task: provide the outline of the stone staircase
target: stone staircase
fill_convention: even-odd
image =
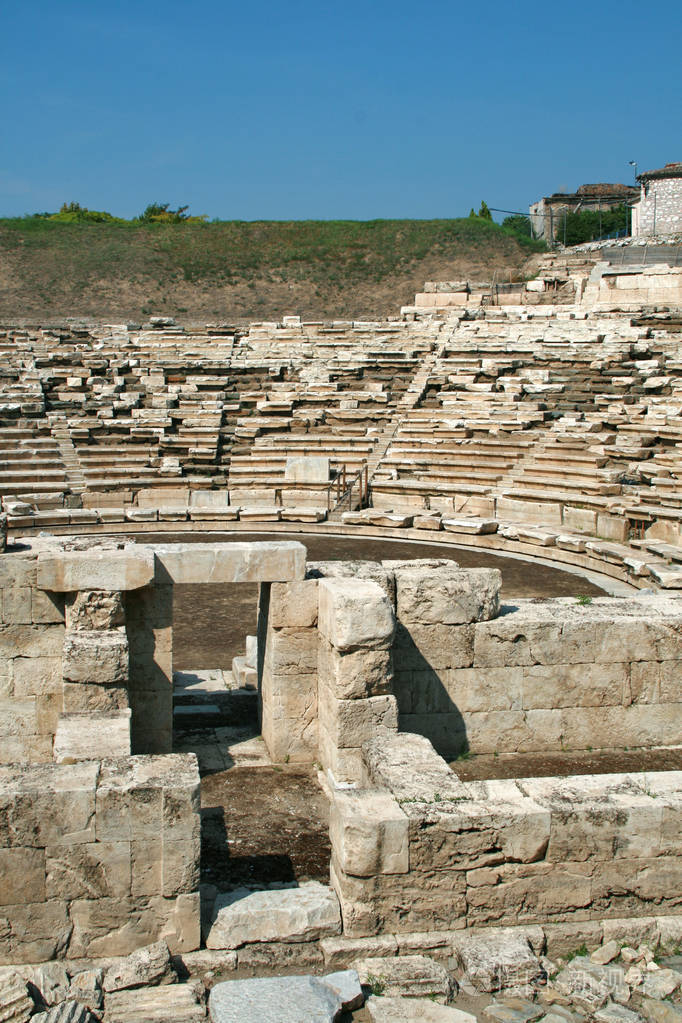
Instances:
[[[78,454],[72,440],[67,421],[65,416],[59,416],[52,414],[50,418],[50,432],[56,443],[66,474],[70,490],[76,494],[84,494],[87,489],[86,481]]]

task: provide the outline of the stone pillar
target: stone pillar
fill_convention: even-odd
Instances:
[[[62,709],[57,726],[54,747],[54,759],[60,763],[94,759],[106,756],[126,756],[130,754],[130,714],[128,696],[129,649],[124,623],[123,605],[120,592],[87,590],[68,594],[65,607],[66,628],[62,660]]]
[[[317,727],[318,707],[317,684],[318,654],[318,580],[312,579],[262,585],[259,607],[259,687],[261,707],[261,730],[271,758],[276,762],[314,763],[318,756],[318,734]]]
[[[133,753],[172,753],[173,706],[172,628],[173,585],[157,583],[125,594],[126,628],[130,650],[129,699],[132,716],[131,744]]]
[[[363,780],[362,744],[381,727],[397,732],[397,702],[391,692],[393,675],[391,649],[395,628],[395,616],[389,598],[377,583],[357,579],[320,579],[319,588],[319,651],[318,666],[319,748],[321,762],[337,782],[358,782]]]

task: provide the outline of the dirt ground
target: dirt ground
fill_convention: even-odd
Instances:
[[[203,883],[213,884],[221,891],[237,885],[314,880],[329,883],[330,847],[328,833],[328,802],[317,781],[315,769],[284,765],[280,767],[237,767],[202,778],[202,845],[201,878]]]
[[[542,777],[656,771],[682,770],[682,750],[659,749],[655,750],[634,750],[610,752],[567,752],[547,753],[475,755],[458,759],[451,764],[452,769],[465,782],[471,781],[533,777]]]

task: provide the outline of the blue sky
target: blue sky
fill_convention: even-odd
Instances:
[[[344,2],[196,0],[193,4],[176,0],[31,0],[4,6],[0,36],[0,85],[3,113],[0,141],[0,216],[57,209],[65,200],[131,217],[152,201],[189,204],[192,212],[228,219],[379,218],[432,218],[465,215],[484,198],[493,207],[524,209],[539,196],[593,181],[632,181],[631,158],[643,171],[682,158],[682,17],[678,0],[555,3],[374,0]]]

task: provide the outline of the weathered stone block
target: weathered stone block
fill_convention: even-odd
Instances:
[[[394,646],[397,661],[403,671],[410,670],[465,668],[470,667],[474,662],[474,638],[477,633],[477,626],[455,626],[436,624],[426,625],[409,622],[398,622]]]
[[[371,697],[363,700],[338,700],[324,688],[319,693],[320,716],[332,742],[342,748],[358,748],[379,729],[384,728],[396,731],[398,726],[397,703],[392,695]]]
[[[41,553],[38,557],[38,586],[42,589],[57,592],[70,592],[84,590],[124,591],[137,589],[149,584],[154,576],[154,554],[152,549],[139,546],[117,550],[62,551],[57,553]]]
[[[37,903],[45,900],[45,853],[42,849],[14,847],[15,848],[0,848],[0,876],[2,880],[0,887],[0,906]]]
[[[286,583],[272,583],[270,594],[269,622],[271,627],[276,629],[285,628],[310,628],[317,624],[319,598],[318,593],[318,581],[314,579],[293,581]]]
[[[363,699],[371,696],[388,694],[391,690],[393,674],[392,657],[389,649],[362,649],[342,654],[326,640],[320,636],[319,647],[319,671],[320,685],[327,686],[338,699]]]
[[[63,677],[66,682],[125,686],[128,680],[128,640],[123,629],[114,631],[91,632],[85,631],[67,632],[64,640],[63,663]]]
[[[76,713],[66,713],[61,715],[58,722],[54,742],[54,758],[56,763],[74,763],[78,761],[90,761],[105,757],[126,757],[130,755],[130,725],[131,713],[129,709],[104,712]]]
[[[120,593],[91,590],[78,592],[66,601],[65,611],[67,629],[72,630],[112,630],[125,624],[124,612]]]
[[[330,834],[332,846],[340,868],[344,873],[359,876],[371,876],[377,874],[407,873],[409,866],[409,841],[407,817],[391,794],[378,790],[369,790],[360,792],[335,792],[330,814]]]
[[[460,625],[486,620],[497,616],[499,608],[499,594],[501,586],[501,575],[497,569],[478,569],[462,570],[445,566],[437,569],[414,567],[396,568],[395,573],[396,582],[397,616],[402,623]]]
[[[176,583],[284,582],[304,578],[306,549],[301,543],[291,541],[256,543],[201,543],[156,545],[154,549],[161,574]]]
[[[319,629],[321,636],[343,653],[363,647],[373,648],[390,646],[395,630],[395,617],[389,600],[376,583],[353,579],[321,579],[319,585]]]
[[[340,933],[341,923],[338,902],[333,890],[316,882],[309,882],[299,886],[259,891],[242,888],[218,896],[214,908],[214,919],[207,941],[207,948],[236,948],[246,943],[275,940],[296,942],[313,940]]]

